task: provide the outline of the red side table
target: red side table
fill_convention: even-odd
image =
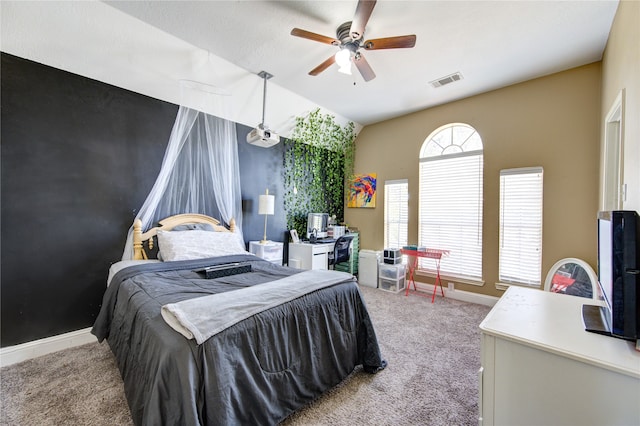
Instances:
[[[410,288],[411,283],[413,283],[414,290],[418,291],[414,279],[414,274],[417,267],[418,258],[431,258],[435,260],[436,264],[436,279],[434,284],[434,288],[432,296],[432,303],[434,302],[438,284],[440,287],[443,298],[444,294],[440,276],[440,261],[442,256],[447,256],[450,252],[449,250],[433,249],[419,250],[401,249],[402,254],[413,258],[413,262],[409,261],[407,264],[409,269],[409,281],[407,284],[405,292],[405,296],[407,296]]]

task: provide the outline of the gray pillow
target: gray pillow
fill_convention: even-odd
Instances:
[[[209,231],[214,232],[214,229],[212,225],[205,223],[191,223],[187,224],[179,225],[173,228],[172,231],[181,231],[196,230]]]

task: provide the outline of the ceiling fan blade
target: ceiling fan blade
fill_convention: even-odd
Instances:
[[[368,21],[371,15],[376,2],[375,0],[359,0],[351,26],[350,31],[350,35],[353,40],[361,39],[364,34],[365,28]]]
[[[416,40],[416,35],[406,35],[404,36],[400,36],[383,38],[367,40],[363,43],[363,47],[368,50],[390,49],[401,48],[411,48],[415,46]]]
[[[335,55],[333,55],[330,57],[318,66],[309,72],[308,74],[314,76],[318,75],[320,73],[326,69],[330,66],[335,62]]]
[[[297,28],[291,30],[291,35],[311,40],[327,44],[338,45],[340,44],[340,41],[334,38],[328,37]]]
[[[376,76],[374,72],[368,62],[362,54],[360,54],[353,58],[353,61],[359,71],[364,79],[367,82],[375,78]]]

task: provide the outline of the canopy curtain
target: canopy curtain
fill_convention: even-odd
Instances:
[[[184,213],[198,213],[217,218],[227,225],[232,218],[236,220],[236,232],[242,233],[242,211],[239,166],[235,123],[180,105],[159,174],[154,185],[135,218],[141,220],[143,232],[153,226],[160,220],[169,216]],[[122,259],[128,260],[133,258],[132,226],[130,227]]]

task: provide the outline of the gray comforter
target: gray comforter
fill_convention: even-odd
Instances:
[[[363,365],[365,371],[376,372],[384,366],[373,327],[357,286],[353,280],[344,281],[251,316],[213,336],[200,345],[172,329],[161,317],[161,306],[168,304],[261,284],[296,274],[299,270],[277,266],[253,256],[243,255],[187,261],[158,263],[126,268],[116,274],[105,294],[102,307],[92,331],[100,341],[106,338],[114,354],[123,378],[125,391],[134,422],[139,425],[265,425],[276,424],[341,381],[359,365]],[[251,262],[253,272],[208,280],[193,270],[207,266],[238,261]]]

